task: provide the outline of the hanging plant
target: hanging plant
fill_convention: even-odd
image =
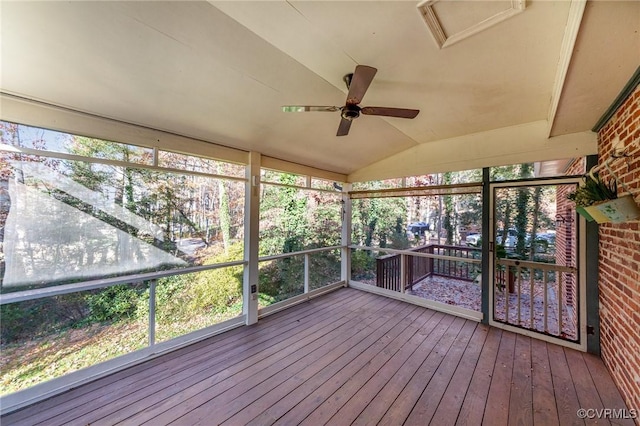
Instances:
[[[617,184],[615,179],[611,179],[608,183],[602,179],[597,173],[590,173],[584,177],[585,183],[567,196],[567,198],[576,203],[576,211],[589,221],[595,221],[599,223],[608,223],[606,222],[618,223],[628,221],[640,217],[640,211],[631,194],[618,198],[617,191]]]
[[[566,196],[569,200],[574,201],[577,207],[586,207],[591,206],[600,202],[616,199],[617,197],[617,185],[615,180],[613,179],[608,183],[601,179],[597,173],[587,175],[584,179],[585,184]]]

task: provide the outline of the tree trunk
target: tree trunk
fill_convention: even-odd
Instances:
[[[229,209],[229,199],[227,191],[223,181],[218,179],[219,195],[219,211],[220,225],[225,253],[228,252],[231,242],[230,243],[231,237],[231,221]]]
[[[533,214],[532,227],[530,239],[530,260],[533,261],[535,257],[536,247],[537,231],[539,224],[539,216],[538,214],[540,209],[541,195],[541,187],[536,187],[534,191],[533,199],[534,205],[533,210]]]

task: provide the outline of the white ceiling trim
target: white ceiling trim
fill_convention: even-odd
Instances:
[[[438,47],[442,49],[474,35],[491,27],[524,11],[526,4],[525,0],[511,0],[511,7],[463,30],[453,34],[447,35],[433,6],[441,0],[425,0],[417,6],[426,24]]]
[[[594,132],[589,131],[548,138],[546,133],[547,127],[546,119],[535,122],[422,144],[387,158],[348,175],[349,182],[396,178],[433,173],[464,170],[486,167],[578,157],[597,153],[597,138]]]
[[[248,152],[196,139],[119,121],[69,109],[0,92],[0,119],[16,123],[89,137],[130,144],[145,147],[156,148],[168,151],[206,157],[241,164],[248,164]]]
[[[314,177],[331,181],[342,182],[347,182],[347,175],[328,171],[279,159],[262,155],[261,160],[261,167],[263,168],[285,172],[301,175]]]
[[[568,71],[585,8],[587,0],[572,0],[561,49],[559,61],[555,78],[547,121],[548,122],[547,135],[550,136]]]
[[[246,165],[249,161],[248,152],[178,135],[81,112],[0,92],[0,119],[21,124],[84,136],[141,146],[155,148],[184,154],[201,156]],[[347,175],[328,171],[262,155],[261,166],[267,168],[284,172],[311,176],[332,181],[346,182]]]

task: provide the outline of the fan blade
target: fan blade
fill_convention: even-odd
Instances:
[[[364,96],[378,69],[372,67],[361,65],[357,65],[351,81],[347,98],[347,104],[359,104]]]
[[[385,107],[361,107],[361,113],[367,115],[373,115],[394,117],[411,119],[416,117],[420,111],[412,109],[393,108]]]
[[[352,121],[341,117],[341,121],[336,136],[344,136],[348,134]]]
[[[288,106],[282,106],[283,112],[335,112],[340,110],[340,108],[335,106],[302,106],[288,105]]]

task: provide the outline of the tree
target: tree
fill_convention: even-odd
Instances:
[[[446,234],[446,244],[451,245],[453,244],[455,239],[454,237],[456,225],[455,222],[455,213],[453,199],[451,195],[443,195],[444,209],[444,217],[443,224]],[[450,185],[452,182],[452,173],[448,172],[443,174],[443,185]]]
[[[541,187],[537,186],[534,190],[533,199],[533,217],[530,238],[530,243],[531,247],[530,252],[530,260],[535,260],[536,245],[537,237],[537,233],[539,225],[539,214],[541,206],[541,201],[542,191]]]
[[[229,208],[229,196],[225,184],[225,182],[220,179],[218,181],[219,207],[219,211],[220,225],[224,248],[225,252],[228,252],[231,242],[231,220]],[[220,169],[218,169],[218,173],[220,173]]]
[[[517,236],[516,245],[516,251],[520,256],[524,258],[526,254],[527,229],[528,215],[528,205],[530,198],[530,188],[520,188],[517,190],[516,201],[516,210],[515,227]],[[527,163],[520,166],[520,178],[523,179],[530,177],[533,170],[533,164]]]

